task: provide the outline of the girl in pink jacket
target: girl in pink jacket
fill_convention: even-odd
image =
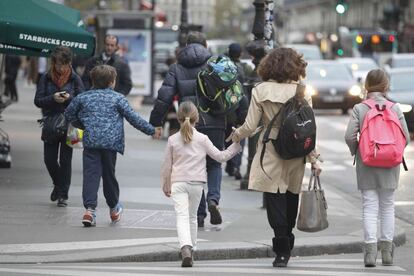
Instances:
[[[199,115],[196,106],[191,102],[183,102],[178,109],[177,118],[180,124],[180,131],[169,137],[165,153],[165,157],[161,172],[162,182],[162,188],[165,195],[173,199],[176,213],[176,223],[182,258],[182,267],[191,267],[193,263],[192,253],[197,241],[197,211],[200,201],[202,195],[203,187],[207,180],[206,165],[206,155],[207,155],[219,162],[224,162],[235,156],[241,149],[239,143],[233,143],[230,147],[223,151],[218,150],[209,139],[207,136],[197,131],[194,127],[198,121]]]

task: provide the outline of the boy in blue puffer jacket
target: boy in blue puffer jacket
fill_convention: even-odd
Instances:
[[[116,71],[113,67],[106,65],[98,65],[91,70],[91,77],[93,89],[85,92],[74,98],[66,110],[65,115],[68,121],[76,127],[84,129],[83,144],[84,148],[83,155],[83,203],[86,211],[83,217],[82,222],[85,227],[96,226],[96,220],[95,210],[97,205],[97,194],[101,177],[102,177],[104,194],[107,203],[110,209],[110,214],[111,220],[114,224],[120,220],[123,208],[119,201],[119,186],[115,176],[115,169],[117,152],[123,154],[124,150],[124,132],[123,119],[125,118],[132,126],[148,135],[154,135],[155,131],[154,127],[143,119],[132,109],[127,100],[123,95],[114,91],[116,75]]]

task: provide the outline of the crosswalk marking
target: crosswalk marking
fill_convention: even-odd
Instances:
[[[94,264],[88,265],[84,264],[62,265],[57,264],[25,265],[18,265],[11,268],[7,267],[0,267],[0,276],[3,271],[9,275],[12,273],[30,273],[30,275],[61,275],[65,276],[69,275],[90,276],[100,275],[104,276],[111,275],[119,275],[123,276],[138,275],[207,275],[214,273],[218,275],[234,274],[247,275],[272,275],[282,271],[271,266],[271,259],[264,260],[247,260],[219,261],[196,261],[194,267],[190,268],[180,268],[179,262],[145,263],[134,263]],[[352,259],[338,258],[327,259],[323,258],[317,259],[292,258],[288,267],[283,269],[283,275],[307,275],[338,276],[405,276],[411,275],[404,269],[398,266],[382,266],[378,260],[378,266],[374,268],[364,268],[362,259]]]

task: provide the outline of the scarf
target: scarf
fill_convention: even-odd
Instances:
[[[52,66],[51,71],[51,78],[53,82],[58,88],[59,89],[63,88],[63,87],[68,81],[71,75],[72,71],[71,67],[69,65],[66,70],[61,73],[60,73],[55,70],[54,66]]]

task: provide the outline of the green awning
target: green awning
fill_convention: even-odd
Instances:
[[[85,56],[89,56],[93,55],[95,46],[95,40],[94,36],[83,28],[83,23],[81,19],[79,11],[64,6],[47,0],[0,0],[0,52],[27,55],[48,56],[51,50],[58,46],[66,46],[71,48],[74,54]]]

